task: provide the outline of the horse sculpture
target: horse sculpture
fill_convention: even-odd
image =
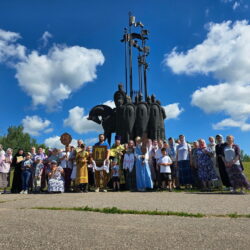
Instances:
[[[109,144],[111,143],[111,137],[113,132],[114,134],[115,130],[115,110],[110,107],[106,105],[97,105],[90,110],[88,120],[91,120],[97,123],[97,124],[101,124],[104,130],[104,134],[107,139]],[[100,118],[101,116],[101,120]]]

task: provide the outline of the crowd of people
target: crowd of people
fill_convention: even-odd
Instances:
[[[238,191],[243,192],[243,188],[250,189],[250,185],[243,172],[244,168],[240,158],[240,147],[234,143],[234,137],[230,135],[226,137],[226,143],[221,135],[210,137],[208,145],[203,138],[190,144],[186,142],[184,135],[180,135],[177,141],[171,137],[166,140],[152,140],[145,138],[136,137],[135,141],[131,140],[122,146],[120,136],[116,136],[114,145],[110,146],[105,140],[104,134],[99,134],[99,142],[93,146],[106,146],[106,153],[101,164],[97,164],[94,158],[92,146],[86,146],[81,139],[77,141],[77,147],[66,145],[65,150],[53,149],[48,149],[46,153],[44,149],[32,147],[28,153],[21,149],[13,156],[10,147],[5,151],[0,144],[0,188],[6,193],[10,183],[10,169],[14,169],[11,189],[11,193],[18,193],[22,194],[46,192],[52,193],[100,191],[107,192],[107,190],[117,191],[121,190],[140,191],[161,190],[186,189],[196,188],[202,191],[227,190],[234,193]]]

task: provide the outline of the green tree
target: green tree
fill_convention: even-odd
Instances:
[[[245,154],[243,150],[241,150],[241,160],[244,162],[250,162],[250,156],[246,154]]]
[[[35,139],[31,137],[28,133],[24,133],[23,131],[23,127],[21,125],[19,126],[9,126],[7,135],[0,137],[0,144],[2,144],[4,149],[10,148],[14,149],[13,150],[14,155],[20,148],[24,150],[24,152],[29,152],[32,146],[36,147],[36,148],[40,146],[44,148],[45,148],[45,145],[43,144],[39,145]]]

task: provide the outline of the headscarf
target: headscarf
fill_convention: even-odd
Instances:
[[[200,139],[199,142],[199,147],[202,149],[207,148],[207,147],[206,143],[204,139]]]
[[[224,139],[222,135],[221,134],[217,134],[216,137],[216,138],[219,137],[222,139],[221,143],[224,143]],[[216,144],[218,144],[217,138],[216,140]]]

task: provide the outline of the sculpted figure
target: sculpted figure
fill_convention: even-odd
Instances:
[[[113,109],[106,105],[97,105],[90,110],[88,120],[91,120],[97,123],[98,124],[102,124],[102,126],[104,130],[104,134],[105,136],[108,140],[109,144],[111,143],[111,136],[114,131],[115,133],[115,112]],[[98,118],[101,117],[101,120]]]
[[[149,107],[147,103],[143,101],[143,97],[142,94],[139,94],[138,98],[138,102],[136,106],[136,116],[134,130],[135,134],[134,135],[136,138],[137,136],[141,137],[145,134],[147,134],[147,128],[149,117],[149,111],[150,113]]]
[[[154,95],[151,96],[150,113],[148,125],[148,137],[153,140],[157,140],[160,139],[160,129],[161,109],[159,104],[157,103]]]
[[[128,140],[133,140],[133,130],[136,118],[136,108],[131,99],[128,95],[126,98],[126,102],[124,106],[123,113],[123,119],[124,133],[124,137],[122,137],[122,143],[127,143],[130,141]]]
[[[116,106],[115,113],[115,123],[116,131],[115,129],[116,134],[122,137],[122,144],[123,142],[125,137],[124,124],[124,106],[126,99],[126,94],[123,90],[123,86],[124,85],[120,84],[118,86],[118,91],[115,92],[114,97],[114,101]]]
[[[164,140],[165,138],[166,140],[165,130],[165,126],[164,121],[167,117],[165,110],[161,105],[161,103],[158,99],[156,102],[160,105],[160,124],[159,122],[160,128],[160,139]]]

